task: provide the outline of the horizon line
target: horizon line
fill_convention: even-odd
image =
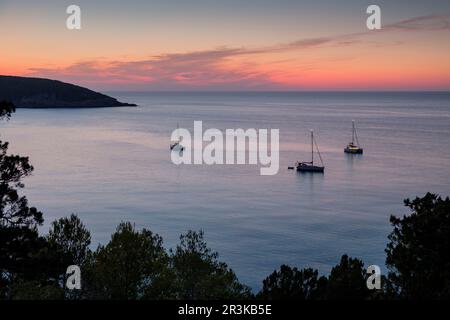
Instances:
[[[414,90],[388,90],[384,89],[346,90],[331,89],[327,90],[319,89],[317,90],[98,90],[98,92],[113,93],[450,93],[450,89],[442,89]]]

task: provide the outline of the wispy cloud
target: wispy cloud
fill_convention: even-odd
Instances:
[[[244,89],[275,88],[282,85],[269,71],[260,71],[268,68],[260,68],[253,58],[270,54],[296,52],[300,54],[309,50],[327,47],[341,47],[350,46],[360,43],[372,43],[370,37],[377,34],[389,32],[412,32],[450,30],[450,17],[443,15],[427,15],[413,18],[386,25],[382,30],[374,32],[366,32],[302,39],[288,43],[256,48],[229,48],[225,47],[204,51],[181,53],[168,53],[137,60],[127,61],[107,61],[103,59],[94,59],[90,61],[82,61],[66,67],[59,68],[45,67],[29,69],[31,75],[36,76],[48,77],[96,87],[119,89],[156,90],[177,90],[201,88],[206,89]],[[307,62],[304,67],[310,71],[315,67]]]
[[[450,30],[450,17],[447,15],[438,15],[434,15],[420,16],[387,25],[383,28],[386,31],[408,31],[412,32],[417,31],[435,31]]]

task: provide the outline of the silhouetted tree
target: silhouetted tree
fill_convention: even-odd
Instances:
[[[154,293],[164,296],[164,286],[160,286],[160,281],[166,280],[165,275],[168,263],[168,256],[162,245],[162,238],[148,230],[144,229],[138,233],[130,223],[121,223],[114,234],[112,235],[111,240],[106,246],[100,246],[91,258],[90,266],[87,271],[86,285],[89,287],[91,298],[112,299],[127,299],[158,298],[160,296],[149,297],[153,286],[158,288],[162,291]]]
[[[399,218],[392,215],[390,221],[394,228],[393,232],[389,236],[389,242],[386,249],[387,257],[386,263],[390,271],[389,278],[401,298],[416,299],[450,299],[450,198],[443,199],[434,194],[427,193],[423,198],[417,198],[413,201],[405,200],[405,206],[409,207],[411,211],[410,215]]]
[[[89,247],[91,242],[91,235],[79,218],[74,213],[70,217],[62,218],[56,221],[52,222],[47,238],[48,242],[58,250],[62,252],[65,261],[65,265],[75,265],[82,266],[85,262],[86,258],[90,251]]]
[[[218,253],[211,251],[204,239],[204,235],[203,231],[198,232],[190,231],[185,234],[180,236],[180,243],[172,254],[171,259],[176,278],[176,298],[183,299],[240,299],[250,297],[250,289],[239,282],[234,272],[225,263],[218,261]]]
[[[42,250],[45,246],[45,242],[38,234],[37,227],[43,223],[42,213],[33,207],[29,207],[26,197],[19,195],[19,190],[24,187],[22,179],[30,175],[33,170],[28,158],[15,155],[8,155],[8,143],[0,140],[0,294],[4,296],[11,296],[7,288],[19,274],[27,278],[33,278],[36,274],[36,269],[39,269],[38,256],[42,255]],[[2,101],[0,104],[0,119],[8,119],[15,110],[13,104]]]
[[[371,293],[368,289],[366,283],[367,277],[363,262],[358,259],[349,258],[347,255],[343,255],[339,264],[332,268],[330,275],[328,277],[318,276],[318,271],[310,268],[300,270],[283,265],[279,271],[275,271],[267,278],[263,282],[263,288],[257,297],[263,299],[286,300],[292,299],[301,300],[359,300],[371,298]]]
[[[5,120],[9,120],[11,116],[11,114],[15,112],[15,107],[13,103],[9,101],[2,100],[1,102],[0,100],[0,120],[7,119]]]
[[[30,165],[28,157],[23,157],[16,155],[8,155],[8,142],[4,142],[0,141],[0,226],[7,227],[24,227],[33,228],[42,224],[43,220],[42,213],[37,210],[33,207],[28,207],[28,202],[25,196],[19,196],[18,192],[23,186],[22,179],[30,175],[34,168]]]
[[[14,300],[63,300],[65,296],[64,295],[64,290],[59,286],[53,283],[48,284],[44,283],[46,282],[33,280],[27,281],[22,280],[24,279],[19,278],[11,289],[11,299]]]
[[[54,261],[53,265],[49,267],[56,276],[56,280],[65,291],[66,298],[71,299],[77,299],[82,297],[82,292],[70,290],[66,290],[64,285],[67,279],[66,271],[68,266],[73,265],[79,266],[81,270],[85,269],[88,257],[91,252],[89,248],[91,241],[91,235],[79,218],[74,213],[69,217],[61,218],[53,222],[46,238],[50,249],[50,252],[53,256]]]
[[[308,268],[300,270],[282,264],[279,271],[275,271],[263,281],[263,287],[261,291],[257,296],[258,299],[277,300],[311,300],[320,299],[326,290],[327,280],[325,277],[318,277],[318,271],[311,268]]]
[[[335,300],[361,300],[369,298],[370,292],[367,287],[366,281],[368,277],[364,268],[364,264],[361,260],[343,255],[339,264],[333,267],[328,278],[326,299]]]

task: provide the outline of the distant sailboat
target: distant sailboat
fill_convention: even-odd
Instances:
[[[314,134],[312,129],[311,132],[311,162],[298,162],[296,163],[296,167],[297,171],[302,172],[323,173],[324,173],[324,167],[321,155],[316,142],[314,138]],[[314,147],[315,145],[321,164],[321,166],[315,165],[314,162]]]
[[[170,150],[172,151],[176,151],[180,152],[184,151],[185,147],[181,145],[181,141],[180,137],[178,133],[179,128],[179,124],[177,122],[177,127],[178,141],[170,145]]]
[[[353,119],[352,124],[352,141],[348,144],[344,150],[345,153],[354,154],[363,154],[363,148],[360,147],[356,131],[355,121]],[[355,143],[356,141],[356,145]]]

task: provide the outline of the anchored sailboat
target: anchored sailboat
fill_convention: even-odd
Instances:
[[[363,148],[360,147],[356,131],[355,121],[353,119],[352,121],[352,141],[348,144],[344,150],[345,153],[354,154],[363,154]],[[356,141],[356,145],[355,143]]]
[[[178,132],[179,130],[179,125],[177,122],[177,127],[178,141],[170,145],[170,150],[172,151],[176,151],[180,152],[184,151],[184,146],[181,145],[181,140]]]
[[[323,164],[322,158],[316,142],[314,138],[314,133],[312,129],[311,132],[311,162],[298,162],[296,163],[296,167],[297,171],[302,172],[323,173],[325,168]],[[314,147],[315,145],[321,164],[321,166],[315,165],[314,160]]]

